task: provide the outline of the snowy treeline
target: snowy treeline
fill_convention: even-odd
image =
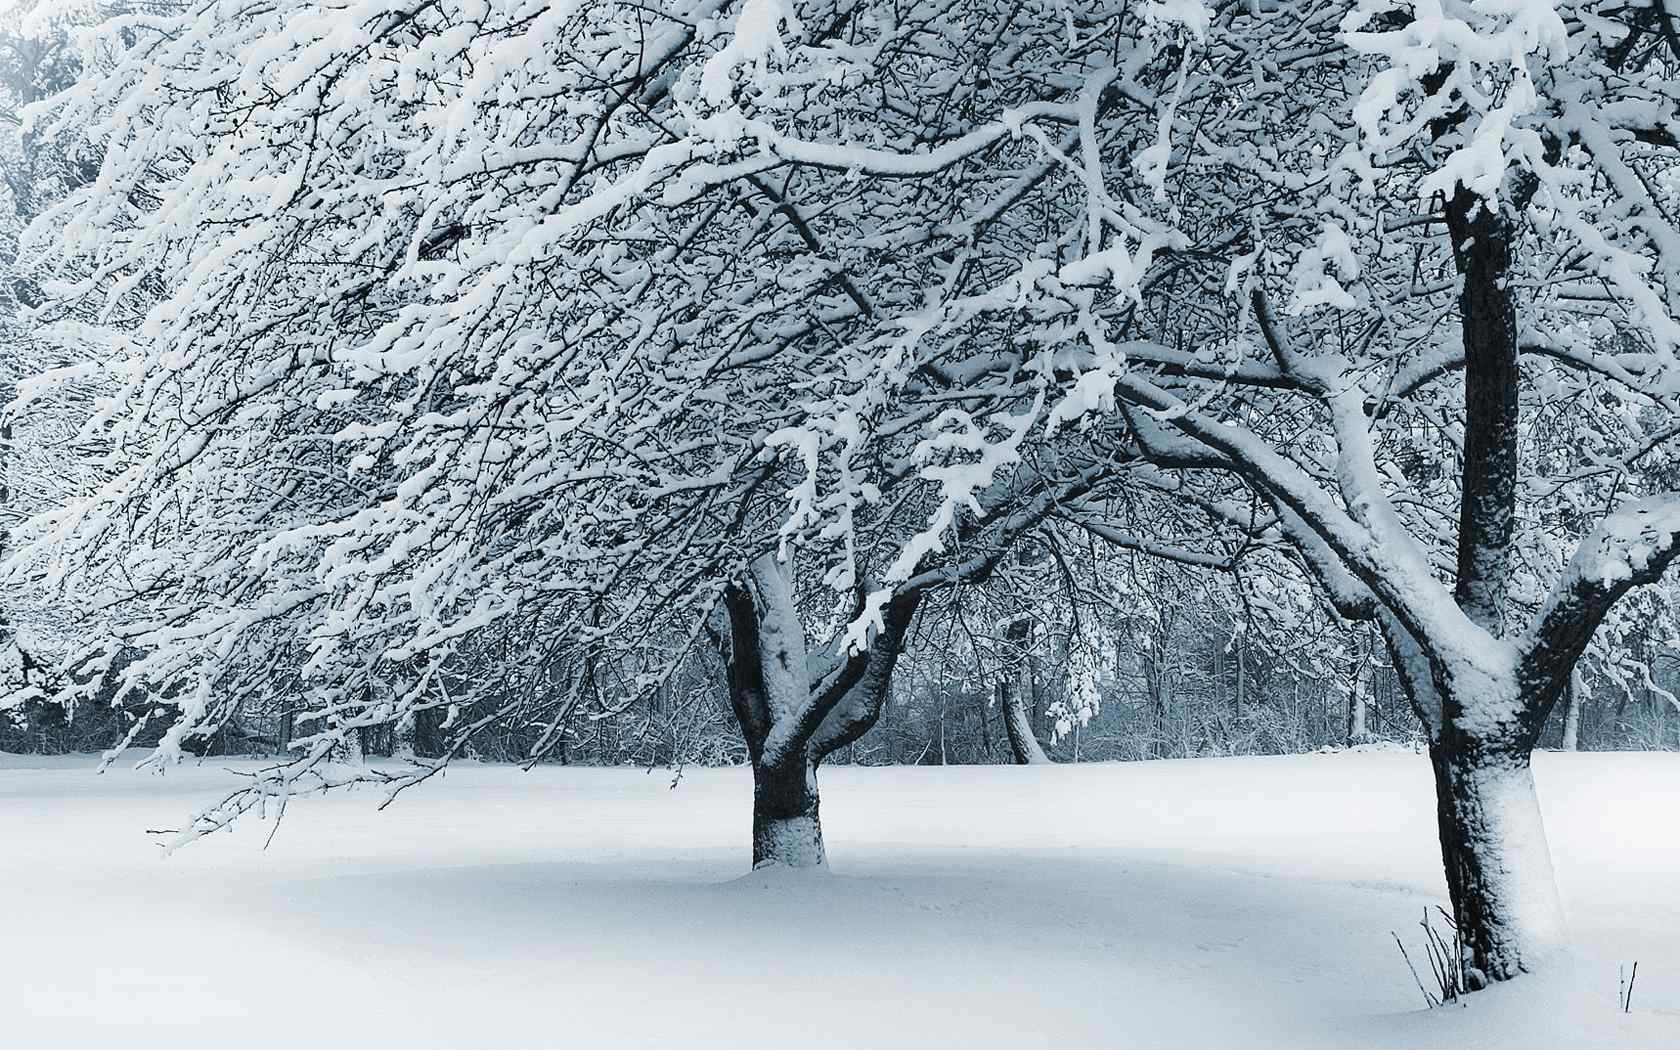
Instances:
[[[409,786],[474,748],[624,756],[597,731],[629,721],[753,765],[753,863],[822,864],[818,766],[878,753],[872,729],[949,699],[1017,760],[1278,750],[1375,734],[1427,745],[1435,772],[1445,873],[1472,986],[1534,969],[1565,940],[1528,757],[1543,735],[1592,738],[1605,710],[1664,703],[1673,591],[1657,584],[1680,547],[1673,439],[1680,402],[1680,186],[1680,39],[1661,0],[1237,2],[722,0],[680,4],[495,0],[192,1],[167,8],[28,3],[11,38],[36,58],[8,87],[21,108],[9,325],[18,326],[6,461],[16,705],[114,706],[157,765],[251,731],[287,756],[195,819],[189,840],[292,793],[369,780]],[[414,756],[395,770],[358,761],[369,748]]]
[[[868,735],[828,759],[835,764],[969,764],[1013,761],[1003,700],[1025,669],[1030,729],[1049,758],[1063,762],[1298,753],[1367,742],[1421,744],[1424,735],[1377,637],[1342,638],[1333,624],[1278,651],[1250,636],[1232,645],[1233,622],[1194,608],[1130,633],[1114,624],[1101,651],[1081,652],[1080,630],[1101,615],[1088,609],[1077,623],[1048,621],[1036,629],[1030,647],[1000,630],[980,635],[993,619],[984,605],[964,616],[924,620],[908,644],[877,723]],[[730,707],[717,657],[703,653],[662,687],[628,708],[614,703],[611,688],[587,698],[583,713],[544,761],[591,765],[727,765],[745,761],[746,749]],[[1659,652],[1653,659],[1653,684],[1628,689],[1589,678],[1581,691],[1573,746],[1583,750],[1673,749],[1680,745],[1680,714],[1665,694],[1678,686],[1672,662]],[[109,749],[123,739],[131,714],[98,700],[79,704],[25,703],[0,714],[0,751],[55,754]],[[266,708],[254,704],[237,711],[212,736],[193,742],[192,751],[210,755],[280,755],[298,735],[297,701]],[[446,736],[422,721],[418,728],[391,723],[362,732],[359,745],[367,755],[389,757],[412,749],[421,758],[441,755]],[[494,762],[527,759],[541,728],[511,717],[486,727],[469,744],[469,755]],[[488,713],[509,691],[543,688],[518,675],[474,683],[467,700]],[[1541,738],[1542,747],[1568,748],[1569,706],[1557,706]],[[168,725],[162,720],[134,742],[152,745]]]

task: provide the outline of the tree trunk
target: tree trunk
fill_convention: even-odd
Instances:
[[[1346,733],[1346,745],[1352,746],[1367,742],[1367,706],[1364,688],[1365,673],[1371,662],[1371,654],[1368,648],[1356,651],[1351,663],[1351,675]]]
[[[1236,681],[1234,704],[1234,715],[1240,731],[1241,722],[1243,718],[1245,697],[1245,665],[1243,649],[1240,642],[1235,649]]]
[[[1005,678],[1003,685],[1003,718],[1012,757],[1016,765],[1041,764],[1051,762],[1035,735],[1033,724],[1034,674],[1029,651],[1032,625],[1030,620],[1024,617],[1008,624],[1004,636],[1017,650],[1019,661],[1014,674]]]
[[[342,737],[333,748],[333,759],[353,765],[364,765],[367,750],[362,727],[354,727]]]
[[[1439,832],[1446,878],[1464,958],[1467,985],[1473,990],[1532,970],[1546,957],[1561,949],[1564,939],[1564,922],[1526,747],[1495,748],[1462,739],[1452,746],[1437,742],[1430,748],[1437,790]]]
[[[1168,758],[1167,735],[1167,723],[1171,692],[1171,669],[1157,654],[1156,663],[1156,678],[1151,698],[1152,716],[1150,757],[1160,759]]]
[[[415,717],[411,715],[393,727],[391,738],[392,742],[391,755],[399,760],[412,762],[417,758],[415,743]]]
[[[946,708],[946,698],[942,692],[941,696],[939,716],[939,764],[943,766],[949,763],[949,756],[947,746]]]
[[[429,706],[414,710],[413,747],[416,754],[423,758],[433,758],[440,757],[445,753],[448,743],[446,733],[443,727],[447,717],[447,711],[441,707]]]
[[[1004,721],[1013,760],[1017,764],[1042,764],[1050,761],[1036,737],[1031,724],[1031,712],[1022,689],[1017,686],[1007,691],[1004,707]]]
[[[1567,693],[1562,742],[1562,750],[1569,752],[1579,751],[1579,742],[1581,707],[1580,690],[1572,674]]]
[[[777,764],[754,763],[753,842],[753,868],[780,866],[800,868],[820,868],[827,862],[821,827],[815,763],[806,749]]]
[[[836,653],[832,664],[822,660],[813,668],[794,596],[791,568],[767,553],[751,563],[745,580],[725,588],[723,605],[726,627],[716,635],[727,669],[730,701],[745,740],[754,773],[753,830],[753,867],[821,868],[827,865],[819,814],[816,768],[823,757],[858,740],[880,716],[904,639],[921,597],[914,593],[894,596],[883,611],[881,627],[861,652]]]
[[[1367,738],[1367,707],[1363,691],[1357,680],[1349,696],[1349,713],[1347,725],[1346,743],[1351,746],[1366,742]]]

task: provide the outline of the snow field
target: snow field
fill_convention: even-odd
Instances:
[[[5,1047],[760,1047],[1513,1047],[1680,1047],[1680,835],[1666,833],[1680,789],[1680,754],[1539,755],[1536,772],[1576,951],[1568,969],[1477,996],[1470,1007],[1425,1012],[1389,931],[1417,950],[1422,909],[1443,903],[1428,761],[1411,753],[1355,752],[1293,757],[1046,767],[826,768],[821,777],[831,876],[748,871],[751,779],[746,769],[670,771],[460,765],[377,813],[372,790],[296,802],[265,853],[271,823],[254,821],[164,858],[144,830],[174,826],[257,762],[209,762],[160,777],[117,769],[96,778],[87,760],[0,756],[0,1042]],[[1632,1015],[1615,1012],[1617,964],[1641,961]]]

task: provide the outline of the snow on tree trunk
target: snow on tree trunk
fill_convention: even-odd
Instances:
[[[335,743],[332,755],[336,760],[354,765],[365,764],[366,753],[361,728],[355,727],[345,732],[340,740]]]
[[[393,757],[406,762],[414,762],[417,757],[415,742],[416,735],[415,716],[411,713],[406,717],[400,720],[394,728],[392,749]]]
[[[1347,728],[1347,744],[1351,746],[1366,742],[1368,737],[1367,724],[1367,708],[1364,691],[1357,680],[1349,696],[1349,714]]]
[[[1466,979],[1473,989],[1529,971],[1562,949],[1566,933],[1527,748],[1495,748],[1464,742],[1455,747],[1437,743],[1430,750],[1437,788],[1439,833],[1448,888],[1465,959]]]
[[[1581,708],[1581,691],[1571,675],[1571,682],[1568,688],[1562,742],[1562,750],[1569,752],[1579,751],[1579,739]]]
[[[821,825],[815,763],[806,748],[776,764],[754,763],[753,842],[753,865],[755,869],[771,866],[814,868],[825,866],[826,856]]]
[[[1007,691],[1004,709],[1004,721],[1014,763],[1023,765],[1048,763],[1050,760],[1037,739],[1031,724],[1031,713],[1026,700],[1026,692],[1018,683]]]
[[[878,719],[905,635],[920,599],[915,593],[896,596],[884,607],[880,627],[862,652],[845,653],[838,639],[820,659],[812,660],[794,599],[791,569],[769,554],[752,562],[745,580],[728,588],[723,598],[728,630],[718,637],[728,670],[730,700],[748,747],[754,776],[753,867],[821,868],[827,865],[821,827],[816,769],[823,757],[859,738]]]
[[[1369,681],[1374,692],[1374,678],[1368,679],[1367,675],[1371,662],[1371,652],[1368,646],[1375,642],[1368,635],[1356,643],[1350,665],[1350,686],[1348,696],[1348,714],[1346,726],[1346,745],[1352,746],[1367,742],[1369,738],[1367,724],[1368,708],[1367,685]]]
[[[1032,724],[1032,698],[1034,694],[1034,678],[1032,662],[1027,650],[1030,644],[1032,625],[1030,620],[1023,618],[1009,623],[1004,636],[1015,646],[1019,656],[1019,663],[1013,674],[1005,678],[1003,692],[1003,719],[1013,761],[1022,765],[1050,763],[1049,759],[1035,735]]]

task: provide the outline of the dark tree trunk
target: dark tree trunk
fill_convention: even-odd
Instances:
[[[1438,718],[1431,747],[1444,871],[1463,952],[1467,980],[1473,989],[1527,972],[1562,942],[1564,925],[1529,760],[1538,728],[1557,696],[1552,684],[1534,688],[1489,672],[1476,688],[1511,690],[1512,720],[1482,718],[1465,725],[1460,716],[1471,704],[1461,703],[1451,682],[1437,681]],[[1522,207],[1533,190],[1529,185],[1495,206],[1461,186],[1447,206],[1447,225],[1462,282],[1458,305],[1464,356],[1465,421],[1454,599],[1469,619],[1498,639],[1505,634],[1519,467],[1519,364],[1516,305],[1509,284],[1514,236],[1510,209]]]
[[[1004,721],[1012,758],[1015,764],[1042,764],[1050,761],[1036,737],[1031,724],[1031,714],[1018,689],[1009,691],[1004,708]]]
[[[806,749],[775,765],[754,762],[753,839],[753,866],[821,867],[827,862],[821,826],[815,763]]]
[[[1436,743],[1430,748],[1438,801],[1438,823],[1445,873],[1465,962],[1466,982],[1474,989],[1530,971],[1539,962],[1562,946],[1564,927],[1527,747],[1491,748],[1460,739],[1453,744]]]
[[[447,715],[445,710],[435,707],[425,707],[415,710],[413,724],[413,747],[417,756],[427,758],[441,757],[444,753],[446,746],[445,734],[442,727]]]
[[[813,673],[787,567],[768,554],[752,562],[745,582],[728,586],[723,597],[728,629],[717,636],[727,669],[731,704],[746,742],[754,776],[753,866],[823,867],[827,862],[820,821],[816,769],[823,757],[858,740],[879,718],[905,634],[921,598],[915,593],[894,597],[883,611],[883,626],[863,652],[837,657],[819,673]]]

